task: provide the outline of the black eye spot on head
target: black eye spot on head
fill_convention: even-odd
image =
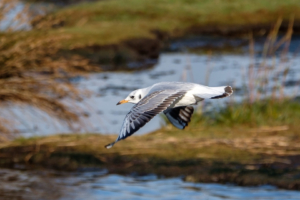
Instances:
[[[140,100],[142,97],[140,93],[139,98]]]
[[[134,96],[130,96],[131,99],[134,99]]]

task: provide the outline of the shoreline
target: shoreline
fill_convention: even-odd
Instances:
[[[116,135],[84,134],[56,135],[36,138],[20,139],[2,144],[0,148],[1,167],[13,169],[17,167],[30,170],[39,169],[50,169],[66,171],[75,171],[80,168],[94,167],[107,169],[109,174],[117,174],[126,175],[134,173],[139,175],[152,174],[167,177],[176,177],[183,176],[185,181],[192,182],[217,183],[231,183],[243,186],[255,186],[267,184],[273,185],[283,189],[300,190],[300,181],[297,177],[300,173],[299,153],[300,149],[297,145],[299,138],[291,140],[291,136],[287,135],[290,129],[285,126],[253,129],[246,131],[252,135],[239,137],[217,136],[212,138],[194,135],[188,131],[180,132],[174,131],[174,128],[168,126],[152,133],[140,136],[134,136],[120,142],[110,150],[105,149],[104,145],[115,139]],[[226,134],[233,132],[238,133],[246,129],[239,127],[225,130]],[[207,132],[219,132],[219,128]],[[264,137],[258,136],[263,133]],[[205,131],[206,127],[200,130]]]
[[[206,116],[196,113],[186,130],[182,131],[168,125],[154,132],[140,136],[135,135],[119,143],[109,150],[105,149],[105,145],[115,140],[116,135],[82,134],[54,135],[44,137],[22,138],[0,144],[0,167],[15,169],[49,169],[65,171],[75,171],[83,167],[95,167],[108,169],[109,173],[122,174],[136,173],[140,175],[151,173],[168,177],[184,176],[185,181],[195,182],[232,183],[245,186],[269,184],[286,189],[300,190],[300,139],[298,122],[300,110],[299,102],[281,101],[282,95],[278,102],[264,102],[258,106],[254,103],[239,106],[234,104],[222,112]],[[137,0],[130,0],[118,5],[121,1],[111,0],[77,5],[37,19],[33,22],[36,29],[28,32],[17,32],[5,34],[7,44],[3,52],[10,52],[11,59],[17,59],[17,66],[35,66],[29,70],[47,74],[55,74],[61,63],[65,63],[62,69],[70,67],[69,72],[125,71],[144,69],[143,67],[131,69],[126,64],[130,62],[143,62],[149,59],[157,59],[162,50],[169,46],[170,41],[191,36],[200,35],[250,38],[249,31],[254,36],[265,36],[273,29],[273,40],[278,32],[288,31],[286,42],[291,38],[291,20],[295,33],[300,32],[300,12],[295,12],[294,22],[288,11],[300,11],[300,7],[284,7],[277,10],[258,8],[247,10],[247,4],[241,4],[245,10],[231,14],[231,10],[239,11],[235,4],[229,4],[220,16],[218,8],[211,13],[202,8],[202,13],[179,0],[174,4],[156,2],[159,6],[142,2],[153,9],[144,9],[144,5],[135,7]],[[4,76],[9,80],[21,76],[13,70],[12,73]],[[12,65],[5,60],[3,68],[13,69]],[[26,73],[30,68],[24,68],[19,74]],[[41,66],[51,66],[45,71]],[[13,51],[19,46],[17,54]],[[183,10],[183,13],[176,13]]]
[[[235,37],[245,38],[250,40],[250,34],[254,37],[259,36],[267,36],[272,30],[276,29],[281,33],[285,33],[290,29],[292,24],[294,34],[300,34],[300,7],[292,1],[287,3],[278,2],[274,2],[274,5],[266,6],[267,2],[262,2],[250,8],[248,2],[233,1],[227,4],[210,2],[209,3],[193,2],[188,4],[183,1],[179,0],[175,2],[164,2],[158,1],[154,4],[144,0],[141,1],[137,4],[136,0],[131,0],[126,3],[121,0],[113,0],[111,1],[104,1],[81,3],[66,7],[48,15],[35,18],[32,22],[33,29],[28,35],[28,37],[45,38],[55,36],[60,44],[58,53],[68,57],[73,55],[80,56],[85,59],[89,60],[90,64],[95,65],[101,70],[116,71],[124,71],[139,70],[153,66],[153,64],[148,64],[136,69],[132,69],[126,65],[131,62],[146,63],[150,60],[157,60],[160,54],[163,50],[167,49],[172,41],[195,36],[218,36],[230,38]],[[143,9],[148,6],[152,9]],[[209,12],[206,8],[210,8]]]

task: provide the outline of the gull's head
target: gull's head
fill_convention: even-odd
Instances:
[[[118,102],[117,105],[119,105],[125,103],[132,103],[136,104],[137,103],[144,97],[143,93],[143,89],[137,89],[139,90],[135,90],[130,93],[125,99]]]

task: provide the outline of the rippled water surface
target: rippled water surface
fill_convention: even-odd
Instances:
[[[231,185],[196,183],[185,182],[180,178],[159,178],[155,175],[141,176],[132,176],[108,175],[105,170],[100,171],[77,173],[68,173],[46,172],[28,171],[6,170],[0,169],[1,176],[0,181],[1,185],[0,194],[1,199],[12,199],[16,198],[25,199],[39,199],[78,200],[87,199],[91,200],[102,199],[176,199],[275,199],[281,200],[284,199],[300,199],[300,192],[296,191],[281,190],[271,186],[249,187],[242,187]]]
[[[160,178],[154,175],[142,176],[125,176],[110,174],[106,174],[106,170],[89,172],[67,173],[60,173],[51,171],[26,171],[8,170],[0,169],[0,183],[2,186],[0,190],[0,199],[37,199],[78,200],[87,199],[91,200],[108,199],[114,200],[117,199],[137,199],[141,200],[154,199],[210,199],[214,200],[227,199],[270,199],[274,200],[293,199],[300,199],[300,192],[296,191],[281,190],[272,186],[248,187],[242,187],[230,185],[195,183],[184,182],[181,178]]]
[[[78,200],[87,199],[91,200],[106,199],[199,199],[217,200],[222,199],[268,199],[273,200],[300,199],[300,192],[294,191],[282,190],[272,186],[248,187],[243,187],[228,185],[184,182],[181,177],[173,178],[165,178],[154,175],[142,176],[125,176],[110,174],[105,170],[96,170],[89,172],[66,173],[51,171],[25,171],[0,169],[0,200],[23,199],[32,199],[46,200],[50,199],[65,200]],[[245,83],[248,68],[251,63],[257,68],[262,61],[259,56],[253,61],[247,53],[236,54],[226,53],[214,53],[210,56],[178,52],[180,53],[163,53],[155,66],[151,69],[128,73],[116,73],[110,72],[93,74],[86,78],[79,77],[74,82],[79,88],[90,90],[92,95],[81,102],[75,102],[71,106],[78,106],[82,112],[84,127],[78,130],[84,132],[112,133],[117,134],[121,126],[124,117],[132,106],[131,104],[116,106],[117,102],[125,97],[133,90],[143,87],[147,87],[155,83],[163,81],[188,81],[212,86],[231,85],[238,89],[242,88]],[[42,112],[30,107],[21,107],[13,106],[9,108],[2,108],[0,112],[1,117],[18,119],[16,126],[26,136],[43,135],[65,132],[71,132],[66,125],[62,124],[46,115]],[[295,37],[291,43],[291,50],[287,55],[287,59],[283,62],[278,58],[269,57],[265,62],[271,66],[275,64],[278,70],[274,70],[272,76],[276,78],[285,69],[289,70],[285,81],[286,87],[300,80],[300,58],[298,54],[300,41],[299,37]],[[197,41],[193,40],[182,41],[171,44],[170,49],[179,51],[187,47],[192,48],[212,43],[223,46],[223,39],[217,41],[203,38]],[[0,22],[0,29],[4,30],[13,25],[17,26],[19,22],[15,20],[16,15],[24,10],[25,4],[20,2],[5,16],[5,20]],[[158,129],[161,124],[161,117],[156,117],[136,134],[143,134]],[[239,101],[243,98],[243,94],[237,90],[231,99],[211,101],[214,106],[222,105],[226,101],[232,100]],[[35,4],[32,10],[34,15],[45,13],[50,6],[46,4]],[[298,88],[292,87],[286,90],[288,95],[299,95]],[[17,29],[30,29],[29,16],[23,16],[29,19],[22,24]],[[137,67],[138,63],[130,63],[130,67]],[[232,45],[239,45],[239,41],[233,41]],[[262,48],[262,44],[257,46],[258,50]]]
[[[109,175],[95,180],[91,183],[82,184],[79,189],[83,192],[77,192],[69,197],[65,197],[61,199],[82,199],[88,196],[89,199],[99,199],[99,197],[107,199],[182,199],[275,199],[300,199],[300,192],[280,190],[270,186],[254,187],[240,187],[227,185],[213,184],[190,183],[182,181],[180,178],[158,179],[155,176],[151,177],[126,177],[115,175]]]

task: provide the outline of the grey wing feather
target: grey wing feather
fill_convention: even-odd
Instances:
[[[183,97],[186,92],[184,91],[180,91],[176,92],[168,90],[160,90],[149,94],[143,98],[140,102],[136,104],[126,116],[123,123],[119,136],[116,141],[110,144],[106,145],[106,148],[110,148],[118,141],[126,138],[134,133],[142,127],[156,115],[160,113],[165,110],[181,98]]]

